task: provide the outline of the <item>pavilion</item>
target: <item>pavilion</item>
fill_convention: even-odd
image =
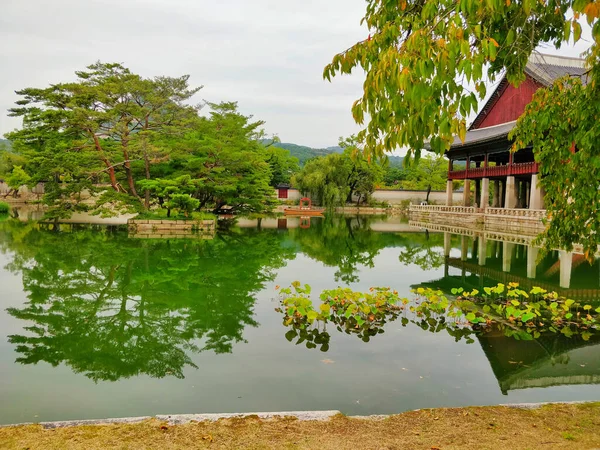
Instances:
[[[544,195],[538,183],[539,175],[538,165],[534,159],[533,149],[529,147],[510,153],[511,143],[508,136],[537,90],[552,85],[555,80],[568,75],[582,78],[585,84],[586,71],[583,59],[535,53],[531,56],[525,68],[526,79],[517,87],[510,85],[505,75],[496,86],[483,107],[470,125],[464,142],[457,137],[446,155],[449,160],[447,191],[447,206],[452,206],[453,180],[464,180],[463,206],[473,206],[483,209],[490,207],[501,208],[526,208],[534,210],[544,210]],[[491,205],[489,199],[490,181],[494,183]],[[471,199],[471,182],[475,182],[475,198]]]

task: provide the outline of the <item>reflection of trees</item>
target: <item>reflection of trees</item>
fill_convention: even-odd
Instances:
[[[231,352],[234,343],[243,341],[243,327],[256,325],[253,319],[254,294],[274,275],[271,270],[284,264],[285,258],[293,257],[293,251],[282,249],[280,234],[251,231],[221,235],[211,241],[174,240],[172,241],[130,240],[126,234],[109,229],[95,230],[84,228],[69,233],[42,231],[32,225],[9,221],[0,225],[0,250],[12,253],[11,271],[22,273],[24,288],[30,298],[23,308],[9,308],[9,314],[32,323],[26,335],[9,336],[20,356],[17,361],[27,364],[44,361],[56,366],[63,362],[94,380],[112,380],[142,374],[158,377],[170,375],[182,378],[185,365],[195,366],[187,353],[210,349],[217,353]]]
[[[423,270],[428,270],[440,268],[444,263],[444,256],[440,247],[443,247],[443,233],[430,234],[427,230],[425,233],[416,233],[411,236],[410,242],[406,242],[405,249],[399,253],[399,261],[405,265],[414,264],[418,266]]]
[[[336,267],[335,280],[347,283],[355,282],[359,280],[357,273],[359,264],[372,268],[374,264],[373,260],[383,248],[390,246],[398,240],[394,234],[388,233],[380,233],[372,231],[369,226],[371,218],[358,216],[332,217],[328,217],[324,220],[312,220],[310,229],[295,230],[294,240],[299,243],[302,252],[308,256],[328,266]]]

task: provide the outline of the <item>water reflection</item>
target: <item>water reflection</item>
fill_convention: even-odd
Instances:
[[[28,334],[8,336],[19,355],[17,362],[29,365],[44,361],[56,366],[62,362],[93,380],[114,380],[145,374],[159,378],[171,375],[182,379],[185,366],[194,366],[188,354],[210,349],[216,353],[231,352],[233,343],[242,341],[245,326],[258,326],[253,318],[254,296],[274,275],[274,270],[295,254],[292,250],[281,245],[282,236],[275,233],[245,233],[243,238],[237,233],[222,234],[210,245],[202,241],[135,241],[113,228],[74,227],[70,233],[54,233],[41,230],[37,224],[10,221],[0,227],[0,250],[14,254],[8,269],[22,274],[23,286],[29,300],[21,307],[7,309],[10,316],[32,323],[24,329]]]
[[[501,392],[506,395],[510,390],[566,385],[589,384],[600,384],[600,335],[594,335],[586,342],[579,335],[570,338],[560,335],[543,336],[539,339],[528,341],[520,341],[505,336],[501,333],[488,333],[477,337],[498,382]]]
[[[377,233],[370,228],[377,218],[361,216],[347,216],[345,217],[329,217],[319,220],[312,220],[309,228],[299,228],[290,230],[290,236],[297,244],[302,253],[328,266],[336,268],[335,281],[347,284],[359,281],[359,266],[374,268],[374,259],[383,248],[398,245],[400,241],[397,236],[391,233]]]
[[[538,286],[550,291],[554,291],[565,297],[591,301],[600,300],[600,262],[597,258],[591,265],[581,253],[558,251],[549,252],[543,259],[539,260],[539,249],[529,244],[520,244],[510,241],[487,238],[483,235],[456,235],[446,232],[444,236],[444,277],[422,285],[444,289],[447,293],[454,287],[477,288],[495,285],[500,282],[505,284],[516,282],[528,289]]]
[[[319,266],[335,268],[330,287],[336,282],[347,284],[359,282],[367,268],[386,272],[391,286],[409,265],[425,270],[431,280],[413,287],[429,286],[449,292],[454,287],[472,288],[516,281],[526,287],[537,285],[573,298],[599,298],[598,264],[581,263],[576,255],[564,256],[555,253],[538,262],[535,248],[483,237],[434,233],[409,228],[399,219],[355,217],[334,217],[306,222],[278,218],[241,222],[246,228],[222,228],[211,242],[188,240],[135,241],[117,227],[90,227],[70,225],[61,231],[46,231],[35,223],[7,220],[0,224],[0,251],[10,255],[9,271],[20,274],[28,302],[7,311],[24,324],[24,330],[9,336],[21,364],[46,362],[55,366],[63,364],[93,380],[116,380],[142,375],[183,378],[185,367],[196,367],[194,354],[207,350],[217,353],[231,353],[235,343],[245,341],[245,328],[258,326],[255,310],[257,293],[265,289],[285,263],[300,254]],[[490,329],[482,333],[442,317],[409,315],[405,310],[391,310],[363,327],[342,316],[328,324],[282,327],[279,320],[272,334],[320,351],[331,351],[339,334],[352,336],[356,346],[368,342],[375,347],[386,331],[401,328],[422,329],[424,337],[449,334],[456,341],[480,344],[504,394],[512,389],[561,384],[598,383],[600,379],[600,345],[596,336],[585,342],[580,337],[546,336],[530,342],[506,337],[503,330]],[[393,249],[395,265],[378,265],[377,258],[386,249]],[[570,288],[561,288],[561,268],[569,267]],[[296,277],[311,284],[312,273],[298,273]]]

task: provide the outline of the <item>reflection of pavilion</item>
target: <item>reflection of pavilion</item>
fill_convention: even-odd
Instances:
[[[600,335],[592,336],[589,341],[584,341],[579,335],[568,338],[560,334],[542,337],[536,340],[524,341],[504,336],[502,332],[493,332],[477,337],[497,379],[503,395],[510,390],[547,387],[562,385],[591,384],[600,384]]]
[[[573,252],[553,251],[540,261],[538,259],[540,249],[532,245],[533,237],[439,225],[434,227],[430,224],[411,222],[412,227],[423,227],[436,231],[444,231],[444,245],[445,267],[444,278],[426,284],[448,290],[454,287],[478,287],[489,286],[501,283],[517,282],[526,288],[538,286],[571,298],[578,299],[600,300],[600,261],[596,260],[592,265],[588,264],[580,250],[576,247]],[[451,255],[452,241],[455,234],[460,239],[459,256]],[[460,275],[450,275],[450,268],[460,269]]]

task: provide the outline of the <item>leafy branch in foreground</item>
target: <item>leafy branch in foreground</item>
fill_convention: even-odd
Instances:
[[[394,1],[368,0],[363,23],[370,29],[368,37],[335,56],[324,70],[324,78],[329,80],[337,74],[350,74],[354,68],[362,68],[366,73],[362,97],[353,104],[352,111],[355,121],[361,125],[369,118],[363,133],[368,148],[377,155],[405,146],[418,155],[427,140],[432,149],[440,154],[447,150],[457,135],[465,139],[467,117],[478,109],[478,101],[486,97],[486,81],[493,81],[497,75],[505,72],[509,82],[516,85],[525,79],[524,70],[529,56],[541,43],[550,43],[559,48],[563,42],[580,41],[584,19],[592,28],[592,48],[596,48],[600,39],[599,6],[595,0],[539,1],[468,0]],[[552,122],[559,123],[563,118],[559,114]],[[598,66],[595,59],[591,68],[595,70]]]
[[[561,248],[571,250],[574,244],[581,244],[588,259],[592,260],[600,244],[600,153],[598,149],[600,130],[598,123],[600,116],[600,73],[596,71],[591,73],[585,86],[580,79],[561,78],[552,88],[537,91],[531,103],[527,106],[525,115],[520,118],[513,133],[515,150],[529,145],[533,146],[535,159],[540,164],[542,176],[539,181],[545,192],[545,205],[550,217],[545,230],[538,240],[546,249]],[[587,59],[595,65],[600,65],[600,49],[596,48]]]

